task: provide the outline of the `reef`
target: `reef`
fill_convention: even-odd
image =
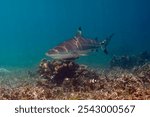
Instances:
[[[116,67],[120,67],[124,69],[130,69],[136,66],[140,66],[146,64],[144,63],[150,62],[150,53],[146,51],[143,52],[138,55],[132,55],[128,56],[130,55],[117,56],[113,56],[113,57],[110,62],[110,68]]]
[[[39,78],[36,74],[36,77],[32,76],[31,80],[35,82],[26,82],[22,81],[21,83],[19,80],[19,85],[11,87],[5,87],[1,86],[0,89],[0,99],[18,100],[21,99],[27,100],[36,99],[44,100],[49,99],[79,100],[92,99],[99,100],[97,99],[103,100],[101,99],[112,100],[127,100],[125,99],[132,100],[137,100],[141,99],[142,100],[146,100],[150,99],[150,63],[146,63],[143,65],[135,67],[131,69],[124,69],[117,67],[118,68],[108,69],[103,69],[95,70],[86,66],[87,65],[80,65],[76,63],[73,61],[51,61],[44,59],[40,62],[38,70]]]
[[[81,79],[82,77],[86,77],[88,79],[96,79],[98,78],[98,74],[95,72],[89,69],[88,69],[86,65],[80,65],[74,62],[75,61],[61,60],[55,60],[51,62],[45,59],[43,59],[40,63],[38,72],[41,78],[47,79],[47,82],[51,82],[57,85],[61,85],[65,79]]]
[[[139,67],[135,67],[133,70],[133,74],[135,74],[141,81],[142,79],[143,84],[148,87],[150,87],[149,83],[150,85],[150,63],[147,63],[145,64],[144,65]]]

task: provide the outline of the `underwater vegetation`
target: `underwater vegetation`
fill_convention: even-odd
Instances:
[[[131,99],[136,100],[141,99],[143,100],[150,99],[150,63],[148,62],[143,65],[135,67],[131,69],[123,69],[119,67],[115,67],[112,69],[102,69],[96,70],[84,65],[80,65],[76,63],[73,61],[57,60],[51,61],[44,59],[40,62],[39,66],[38,71],[39,76],[29,75],[28,79],[30,79],[31,77],[32,82],[19,81],[18,80],[19,84],[15,86],[6,87],[1,85],[0,90],[0,99],[7,99],[18,100],[23,99],[27,100],[36,99],[44,100],[51,99],[62,99],[77,100],[82,99],[80,100],[89,99],[97,99],[95,100],[102,99],[114,100],[123,99]]]

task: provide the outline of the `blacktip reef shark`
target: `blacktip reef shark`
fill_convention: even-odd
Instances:
[[[100,41],[96,38],[97,39],[92,39],[84,38],[82,35],[82,31],[81,27],[79,27],[77,32],[75,36],[67,41],[64,42],[57,46],[52,49],[51,49],[45,54],[48,56],[54,59],[65,60],[73,60],[79,58],[81,56],[85,56],[89,53],[91,52],[98,51],[98,50],[100,47],[102,51],[106,54],[108,54],[107,47],[110,41],[114,34],[112,34],[108,37],[102,41]]]

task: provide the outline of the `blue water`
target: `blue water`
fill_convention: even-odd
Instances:
[[[107,56],[101,52],[97,53],[94,53],[87,57],[81,57],[78,61],[81,63],[88,63],[92,65],[103,65],[108,63],[110,58],[115,54],[119,55],[126,54],[135,54],[145,50],[150,51],[150,2],[149,0],[4,0],[0,2],[0,66],[21,67],[28,67],[37,65],[42,58],[46,57],[45,54],[49,49],[69,38],[73,37],[78,27],[82,25],[83,31],[83,36],[93,38],[97,37],[101,40],[110,34],[115,32],[115,35],[112,40],[108,48],[109,50],[109,55]]]

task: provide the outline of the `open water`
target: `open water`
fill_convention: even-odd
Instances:
[[[41,59],[46,57],[45,54],[49,49],[54,47],[58,44],[74,36],[78,27],[81,26],[83,30],[83,36],[89,38],[93,38],[98,37],[99,40],[102,40],[112,33],[116,33],[113,38],[108,47],[109,55],[106,56],[102,51],[95,53],[93,53],[86,57],[80,57],[77,61],[82,64],[87,64],[93,66],[107,66],[109,62],[113,55],[127,55],[136,54],[146,50],[146,51],[150,51],[150,0],[4,0],[0,2],[0,67],[9,68],[23,68],[34,67],[38,65]]]

